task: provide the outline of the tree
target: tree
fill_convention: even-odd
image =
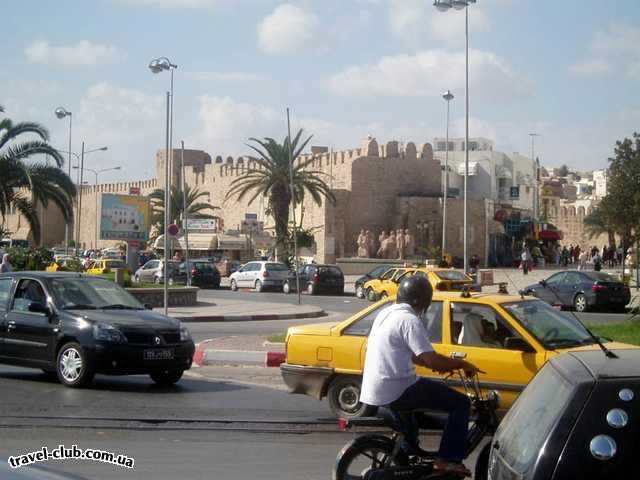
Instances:
[[[183,198],[186,198],[187,213],[189,218],[214,218],[213,215],[206,213],[207,210],[214,210],[218,208],[213,206],[208,203],[197,201],[209,195],[208,193],[186,185],[185,188],[185,197],[183,197],[183,191],[175,186],[171,186],[171,204],[169,214],[170,222],[175,223],[183,216],[184,210]],[[160,232],[164,231],[165,189],[155,189],[149,196],[152,206],[152,222]]]
[[[604,234],[608,234],[609,245],[615,245],[615,227],[610,222],[610,214],[609,212],[610,206],[605,197],[598,207],[593,210],[589,215],[585,216],[583,221],[587,235],[591,239]]]
[[[565,164],[563,164],[559,169],[559,176],[562,177],[566,177],[569,173],[569,169],[567,165]]]
[[[303,130],[299,130],[292,141],[287,135],[282,144],[271,138],[265,138],[261,140],[254,138],[248,139],[256,145],[247,144],[252,149],[259,154],[259,158],[255,160],[259,168],[251,170],[245,175],[234,180],[231,184],[225,199],[235,198],[240,201],[249,196],[248,205],[261,196],[268,197],[267,210],[274,219],[277,244],[287,259],[289,250],[287,246],[290,206],[292,200],[290,166],[289,159],[290,151],[293,164],[293,188],[296,204],[301,204],[307,192],[317,205],[321,205],[324,197],[335,203],[335,197],[322,177],[326,175],[322,172],[308,169],[313,160],[297,161],[299,156],[311,139],[311,136],[301,142]]]
[[[70,177],[62,171],[63,159],[60,153],[48,143],[49,139],[48,131],[41,125],[31,122],[13,123],[9,118],[0,119],[0,216],[4,219],[12,206],[25,217],[30,226],[35,242],[40,244],[41,227],[35,206],[40,202],[46,209],[50,201],[60,209],[65,222],[69,222],[73,215],[73,200],[76,194],[76,188]],[[55,163],[55,167],[37,162],[24,163],[31,157],[42,154],[51,157]],[[19,142],[18,138],[23,135],[30,135],[32,139]],[[4,110],[0,105],[0,112]]]

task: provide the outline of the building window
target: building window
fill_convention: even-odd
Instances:
[[[446,150],[446,142],[438,142],[437,144],[437,148],[439,151],[443,151]]]

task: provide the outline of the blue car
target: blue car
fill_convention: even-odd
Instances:
[[[564,308],[572,308],[579,312],[583,312],[593,309],[604,308],[623,313],[631,298],[629,288],[616,278],[607,273],[592,271],[577,271],[569,270],[556,273],[536,284],[525,287],[522,291],[525,295],[531,295],[539,298],[553,305],[558,305]]]

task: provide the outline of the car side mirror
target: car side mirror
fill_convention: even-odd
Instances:
[[[34,313],[40,313],[50,317],[51,314],[51,310],[47,305],[40,302],[31,302],[28,307],[28,311]]]
[[[152,310],[153,308],[152,304],[146,303],[143,305],[146,310]]]
[[[520,337],[506,337],[504,341],[504,347],[509,350],[516,350],[521,351],[525,353],[535,353],[535,349],[528,344],[525,340]]]
[[[539,283],[541,286],[546,287],[547,285],[547,281],[545,280],[540,280]]]

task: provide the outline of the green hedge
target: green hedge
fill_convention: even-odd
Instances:
[[[10,261],[15,271],[38,271],[45,270],[45,268],[53,262],[54,255],[50,250],[43,248],[32,249],[21,247],[10,247],[5,249],[5,253],[9,254]]]

